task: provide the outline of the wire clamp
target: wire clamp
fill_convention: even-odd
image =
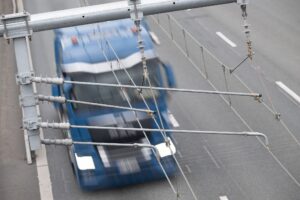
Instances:
[[[0,19],[4,27],[4,32],[3,37],[9,41],[11,39],[25,37],[29,37],[31,36],[33,32],[29,25],[28,21],[30,20],[30,15],[29,13],[24,11],[24,12],[17,13],[5,15],[2,15],[2,17]],[[21,28],[17,28],[17,29],[12,26],[15,24],[21,24],[23,25],[19,27]]]
[[[25,128],[27,130],[37,130],[39,127],[39,123],[40,125],[41,118],[37,117],[38,118],[25,118],[23,121],[23,128]]]
[[[276,120],[280,120],[281,118],[281,113],[275,113],[274,116],[275,114],[275,118]]]
[[[142,19],[143,17],[143,13],[139,8],[138,10],[138,5],[142,4],[141,3],[141,0],[128,0],[128,4],[130,8],[129,7],[130,12],[130,16],[132,20],[134,20],[135,23],[139,23]],[[138,25],[137,27],[139,27]]]
[[[16,75],[16,80],[17,84],[22,85],[27,85],[32,83],[32,77],[34,76],[34,72],[26,72],[24,73],[20,73]]]
[[[262,94],[258,94],[260,95],[254,97],[254,98],[257,102],[262,103]]]

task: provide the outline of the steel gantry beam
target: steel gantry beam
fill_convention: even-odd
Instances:
[[[120,19],[125,18],[129,18],[132,11],[132,6],[128,5],[128,1],[121,1],[119,2],[109,3],[105,4],[69,9],[57,11],[34,14],[31,15],[28,21],[28,26],[33,32],[37,32],[42,31],[59,28],[86,24]],[[181,10],[195,8],[217,5],[237,2],[237,0],[142,0],[140,5],[139,3],[138,8],[145,15],[150,15]],[[27,26],[21,22],[17,22],[12,24],[8,24],[5,28],[3,24],[0,27],[0,36],[4,36],[5,30],[20,30]]]

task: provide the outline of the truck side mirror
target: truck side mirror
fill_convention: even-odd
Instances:
[[[171,66],[171,65],[163,63],[162,64],[162,65],[165,71],[165,73],[167,77],[168,87],[173,88],[177,87],[176,86],[176,82],[173,70]]]

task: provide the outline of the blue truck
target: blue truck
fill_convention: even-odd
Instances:
[[[172,177],[177,169],[176,164],[172,155],[176,152],[171,133],[167,133],[172,145],[168,148],[160,131],[147,131],[145,136],[142,131],[107,130],[85,129],[71,128],[65,135],[75,141],[90,142],[121,143],[150,143],[156,146],[158,151],[156,156],[152,149],[146,148],[113,147],[89,145],[72,145],[69,149],[70,160],[78,183],[83,190],[90,190],[119,187],[165,178],[165,176],[158,160],[160,161],[167,175]],[[143,70],[140,53],[137,44],[137,33],[132,20],[127,19],[60,29],[55,30],[55,53],[57,76],[72,81],[104,83],[116,84],[117,82],[112,69],[122,84],[132,84],[124,70],[120,68],[119,63],[121,62],[137,85],[141,85],[143,77]],[[85,104],[73,103],[59,104],[55,102],[55,106],[63,120],[75,125],[140,128],[136,117],[141,123],[143,128],[158,129],[157,125],[151,116],[145,112],[139,112],[135,115],[132,111],[115,108],[97,107]],[[82,85],[66,83],[62,85],[52,85],[52,96],[64,96],[66,99],[129,107],[124,94],[129,98],[134,108],[146,109],[138,90],[134,88],[125,88],[123,93],[120,88],[89,85]],[[160,60],[154,49],[153,38],[145,21],[141,25],[141,33],[144,43],[148,69],[152,86],[163,87],[175,87],[175,79],[171,67]],[[165,129],[172,128],[168,112],[168,92],[155,90],[154,94],[158,103],[158,107],[162,117],[162,122]],[[150,89],[143,89],[143,95],[151,110],[156,110]],[[161,127],[157,111],[154,116]]]

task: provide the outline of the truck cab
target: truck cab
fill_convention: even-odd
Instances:
[[[119,187],[165,178],[162,168],[171,177],[178,169],[172,155],[176,153],[176,149],[172,141],[172,134],[168,132],[166,137],[170,138],[171,145],[167,147],[161,132],[155,131],[144,132],[138,131],[85,129],[71,128],[67,135],[74,141],[116,143],[142,143],[155,145],[158,151],[147,148],[114,147],[90,145],[72,145],[69,150],[70,158],[79,186],[85,190],[90,190]],[[60,29],[55,30],[55,56],[58,76],[70,81],[132,85],[131,78],[137,86],[143,83],[143,68],[137,42],[137,34],[131,19],[120,20]],[[130,110],[111,108],[75,103],[60,104],[56,103],[55,107],[66,122],[76,125],[110,127],[127,127],[140,128],[139,121],[143,128],[158,129],[157,124],[147,112],[134,112]],[[137,88],[121,88],[95,85],[85,85],[65,83],[62,85],[52,85],[52,96],[63,96],[70,100],[129,107],[127,99],[129,99],[133,107],[143,109],[147,108]],[[175,87],[175,80],[171,66],[162,62],[156,54],[146,22],[142,22],[141,32],[145,47],[145,55],[152,87]],[[166,91],[153,90],[158,104],[158,108],[161,114],[163,126],[166,130],[172,128],[168,115],[168,95]],[[155,111],[156,109],[150,89],[143,89],[142,94],[150,109]],[[157,111],[153,116],[162,128]]]

